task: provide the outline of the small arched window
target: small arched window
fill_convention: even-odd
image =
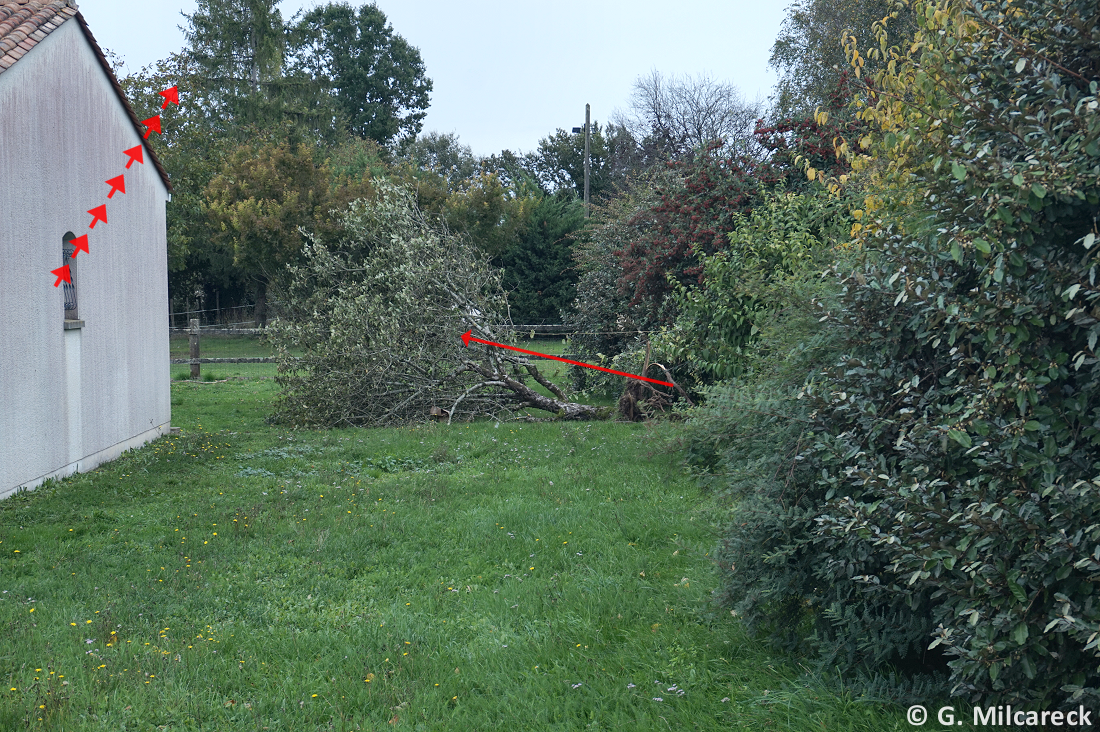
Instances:
[[[71,231],[64,234],[62,251],[63,257],[63,265],[69,265],[71,282],[62,282],[64,297],[64,320],[79,320],[78,309],[78,287],[77,264],[74,256],[75,248],[70,241],[76,236]]]

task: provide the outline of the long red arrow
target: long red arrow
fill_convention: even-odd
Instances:
[[[161,135],[162,132],[160,115],[157,115],[141,122],[144,125],[148,128],[143,138],[148,138],[150,134],[154,131]]]
[[[143,155],[143,145],[139,145],[133,148],[125,150],[124,153],[130,158],[126,164],[126,169],[129,169],[132,164],[136,161],[140,164],[144,164]]]
[[[169,102],[179,105],[179,99],[177,86],[175,85],[167,89],[158,93],[165,98],[162,109],[166,109]]]
[[[55,275],[57,279],[54,284],[54,287],[58,287],[61,282],[63,281],[71,283],[71,274],[69,265],[65,265],[57,269],[51,270],[51,274]]]
[[[86,234],[71,239],[70,242],[73,246],[74,250],[72,254],[72,258],[75,259],[79,252],[89,253],[88,239],[88,235]]]
[[[671,387],[676,386],[672,383],[653,379],[647,377],[623,372],[552,355],[545,354],[482,339],[472,336],[472,329],[462,335],[462,339],[468,348],[470,341],[536,356],[559,361],[583,367],[623,376],[627,378],[645,381]]]
[[[108,199],[112,198],[116,191],[125,194],[125,190],[124,175],[121,174],[118,176],[104,182],[111,186],[111,190],[108,194]]]
[[[93,217],[90,227],[94,229],[95,226],[98,221],[102,221],[103,223],[107,223],[106,207],[104,203],[88,211]]]

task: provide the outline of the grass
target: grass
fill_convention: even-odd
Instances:
[[[266,357],[275,355],[271,347],[263,343],[259,337],[248,335],[219,335],[206,333],[201,336],[200,341],[201,357],[218,358],[243,357]],[[189,336],[185,333],[171,333],[170,338],[170,358],[189,358]]]
[[[274,351],[257,336],[247,335],[224,335],[204,334],[200,340],[201,356],[208,358],[269,357],[274,355]],[[273,378],[277,372],[277,365],[272,363],[244,363],[240,364],[206,364],[201,367],[201,379],[206,382],[245,378]],[[561,356],[566,348],[561,338],[532,340],[525,337],[518,339],[518,345],[522,348]],[[568,385],[567,364],[550,360],[543,360],[536,363],[542,373],[556,383]],[[170,337],[170,359],[189,358],[189,338],[187,334],[173,333]],[[175,365],[172,370],[172,380],[181,381],[190,379],[189,367],[185,365]],[[550,396],[548,391],[535,384],[536,391]]]
[[[479,424],[378,430],[293,431],[264,423],[276,388],[270,380],[238,380],[215,384],[173,383],[173,422],[181,431],[98,469],[0,502],[0,729],[98,730],[380,730],[768,729],[909,730],[895,709],[795,685],[799,670],[770,657],[709,597],[717,582],[709,553],[715,539],[704,497],[680,471],[675,457],[657,448],[660,428],[614,423]]]
[[[217,358],[271,356],[274,352],[254,335],[203,335],[201,342],[202,357]],[[277,374],[277,365],[273,363],[242,363],[238,364],[206,364],[201,367],[201,382],[215,382],[234,379],[274,378]],[[568,365],[558,361],[534,359],[541,373],[560,386],[569,389]],[[561,338],[533,340],[523,337],[517,340],[519,347],[554,355],[563,355],[567,349]],[[189,358],[188,335],[172,334],[169,358]],[[172,381],[190,381],[190,368],[185,365],[175,365],[172,371]],[[613,406],[615,399],[600,398],[591,402],[600,406]],[[531,380],[530,384],[536,391],[547,396],[552,396],[550,392]],[[524,412],[536,416],[546,416],[536,410]]]

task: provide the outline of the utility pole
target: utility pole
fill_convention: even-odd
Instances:
[[[585,139],[585,149],[584,170],[585,174],[584,187],[584,196],[585,218],[589,218],[590,202],[589,204],[590,174],[590,104],[586,104]]]

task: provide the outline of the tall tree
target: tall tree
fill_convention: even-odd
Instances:
[[[293,68],[307,74],[323,85],[352,134],[384,144],[415,136],[421,129],[433,83],[427,78],[419,51],[394,31],[383,12],[374,4],[361,6],[357,11],[348,3],[331,3],[311,10],[293,29],[294,47]]]
[[[910,6],[895,0],[796,0],[789,8],[779,35],[772,47],[770,65],[778,71],[780,77],[775,90],[774,107],[779,116],[811,115],[817,106],[827,105],[831,93],[840,83],[842,75],[851,70],[845,55],[844,44],[846,36],[854,36],[870,72],[881,65],[879,54],[865,52],[871,48],[878,48],[879,44],[872,30],[873,24],[893,12],[899,13],[889,26],[888,44],[894,44],[911,35],[917,27]]]
[[[160,113],[163,118],[163,134],[150,136],[146,143],[154,149],[167,170],[173,186],[172,203],[166,207],[169,280],[169,290],[174,309],[191,298],[213,300],[217,295],[223,303],[239,302],[245,297],[247,285],[225,252],[206,245],[213,235],[210,219],[203,207],[205,188],[221,168],[233,144],[229,137],[219,134],[197,100],[202,84],[196,65],[183,54],[175,54],[121,79],[120,83],[140,120]],[[181,103],[162,110],[157,92],[174,85],[178,87]]]
[[[763,108],[761,102],[746,100],[734,85],[703,75],[696,77],[666,77],[654,69],[648,76],[639,77],[635,82],[629,109],[617,115],[617,120],[643,149],[644,157],[652,159],[688,159],[697,151],[717,141],[728,147],[745,153],[752,144],[752,134],[755,122],[762,114]]]
[[[269,144],[257,145],[242,145],[232,153],[221,172],[213,178],[207,188],[204,209],[214,226],[213,244],[233,253],[233,262],[249,276],[254,284],[257,322],[261,327],[266,324],[267,291],[270,284],[280,276],[287,265],[299,260],[303,242],[301,230],[331,232],[328,213],[335,203],[331,177],[326,167],[317,165],[310,150],[305,145]]]
[[[286,46],[284,24],[276,0],[199,0],[197,10],[190,15],[183,14],[190,26],[183,29],[188,46],[186,53],[189,59],[198,69],[203,106],[211,117],[219,117],[237,122],[254,123],[269,122],[271,86],[282,77]]]
[[[441,133],[433,131],[418,136],[403,147],[402,156],[416,167],[424,171],[433,171],[444,177],[452,185],[460,181],[474,177],[478,172],[480,160],[473,153],[470,147],[461,143],[455,133]]]
[[[584,187],[584,157],[585,137],[583,133],[571,133],[559,128],[552,134],[540,140],[537,151],[527,156],[526,165],[535,176],[541,188],[549,194],[568,189],[583,199]],[[589,150],[590,164],[590,195],[597,198],[610,186],[608,143],[598,122],[594,122],[591,129]]]
[[[518,240],[497,259],[504,270],[503,285],[508,291],[510,317],[515,323],[528,324],[560,322],[562,312],[568,308],[576,293],[577,271],[572,265],[572,233],[584,224],[583,204],[568,191],[566,195],[544,196],[531,206],[527,221],[519,233]]]

